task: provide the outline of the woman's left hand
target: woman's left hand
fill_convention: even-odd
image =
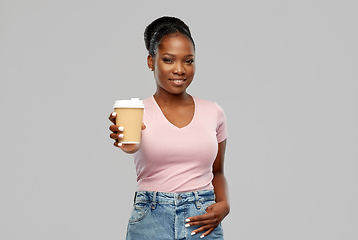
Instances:
[[[206,209],[207,214],[204,214],[192,217],[189,217],[187,221],[189,221],[186,226],[190,226],[203,225],[192,232],[192,235],[205,231],[201,236],[201,238],[202,238],[210,234],[221,222],[226,216],[229,213],[230,209],[229,204],[225,201],[221,201],[223,202],[218,202],[211,205]]]

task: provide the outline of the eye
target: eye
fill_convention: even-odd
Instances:
[[[194,59],[191,59],[184,62],[187,64],[192,64],[194,61]]]
[[[171,59],[167,58],[163,58],[163,61],[166,63],[172,63],[173,61]]]

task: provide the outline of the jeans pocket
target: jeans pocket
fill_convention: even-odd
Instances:
[[[140,221],[144,219],[149,213],[150,212],[152,203],[148,202],[138,202],[134,204],[132,211],[131,216],[129,220],[129,223],[135,223]]]
[[[203,212],[203,214],[207,213],[206,209],[208,209],[206,208],[215,203],[217,203],[213,200],[209,200],[207,201],[202,202],[202,204],[201,208]]]

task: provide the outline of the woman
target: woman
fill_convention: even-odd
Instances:
[[[226,179],[223,172],[227,133],[225,116],[223,111],[216,103],[193,97],[186,90],[193,80],[195,72],[195,45],[188,26],[178,18],[170,17],[162,17],[149,24],[145,30],[144,36],[146,47],[148,51],[147,63],[149,68],[154,74],[157,88],[155,94],[143,101],[145,107],[143,119],[141,144],[121,144],[123,127],[114,125],[109,126],[112,132],[109,137],[115,140],[114,145],[127,153],[133,154],[136,167],[137,179],[137,189],[134,206],[127,230],[127,240],[201,239],[223,239],[223,234],[221,222],[230,211]],[[116,112],[110,115],[109,119],[115,124]]]

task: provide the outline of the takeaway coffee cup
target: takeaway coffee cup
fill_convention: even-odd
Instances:
[[[142,121],[144,108],[143,101],[137,98],[133,98],[130,100],[116,100],[113,108],[117,114],[116,119],[116,125],[124,127],[123,134],[123,138],[121,143],[128,144],[135,144],[140,142],[141,137],[142,125]]]

